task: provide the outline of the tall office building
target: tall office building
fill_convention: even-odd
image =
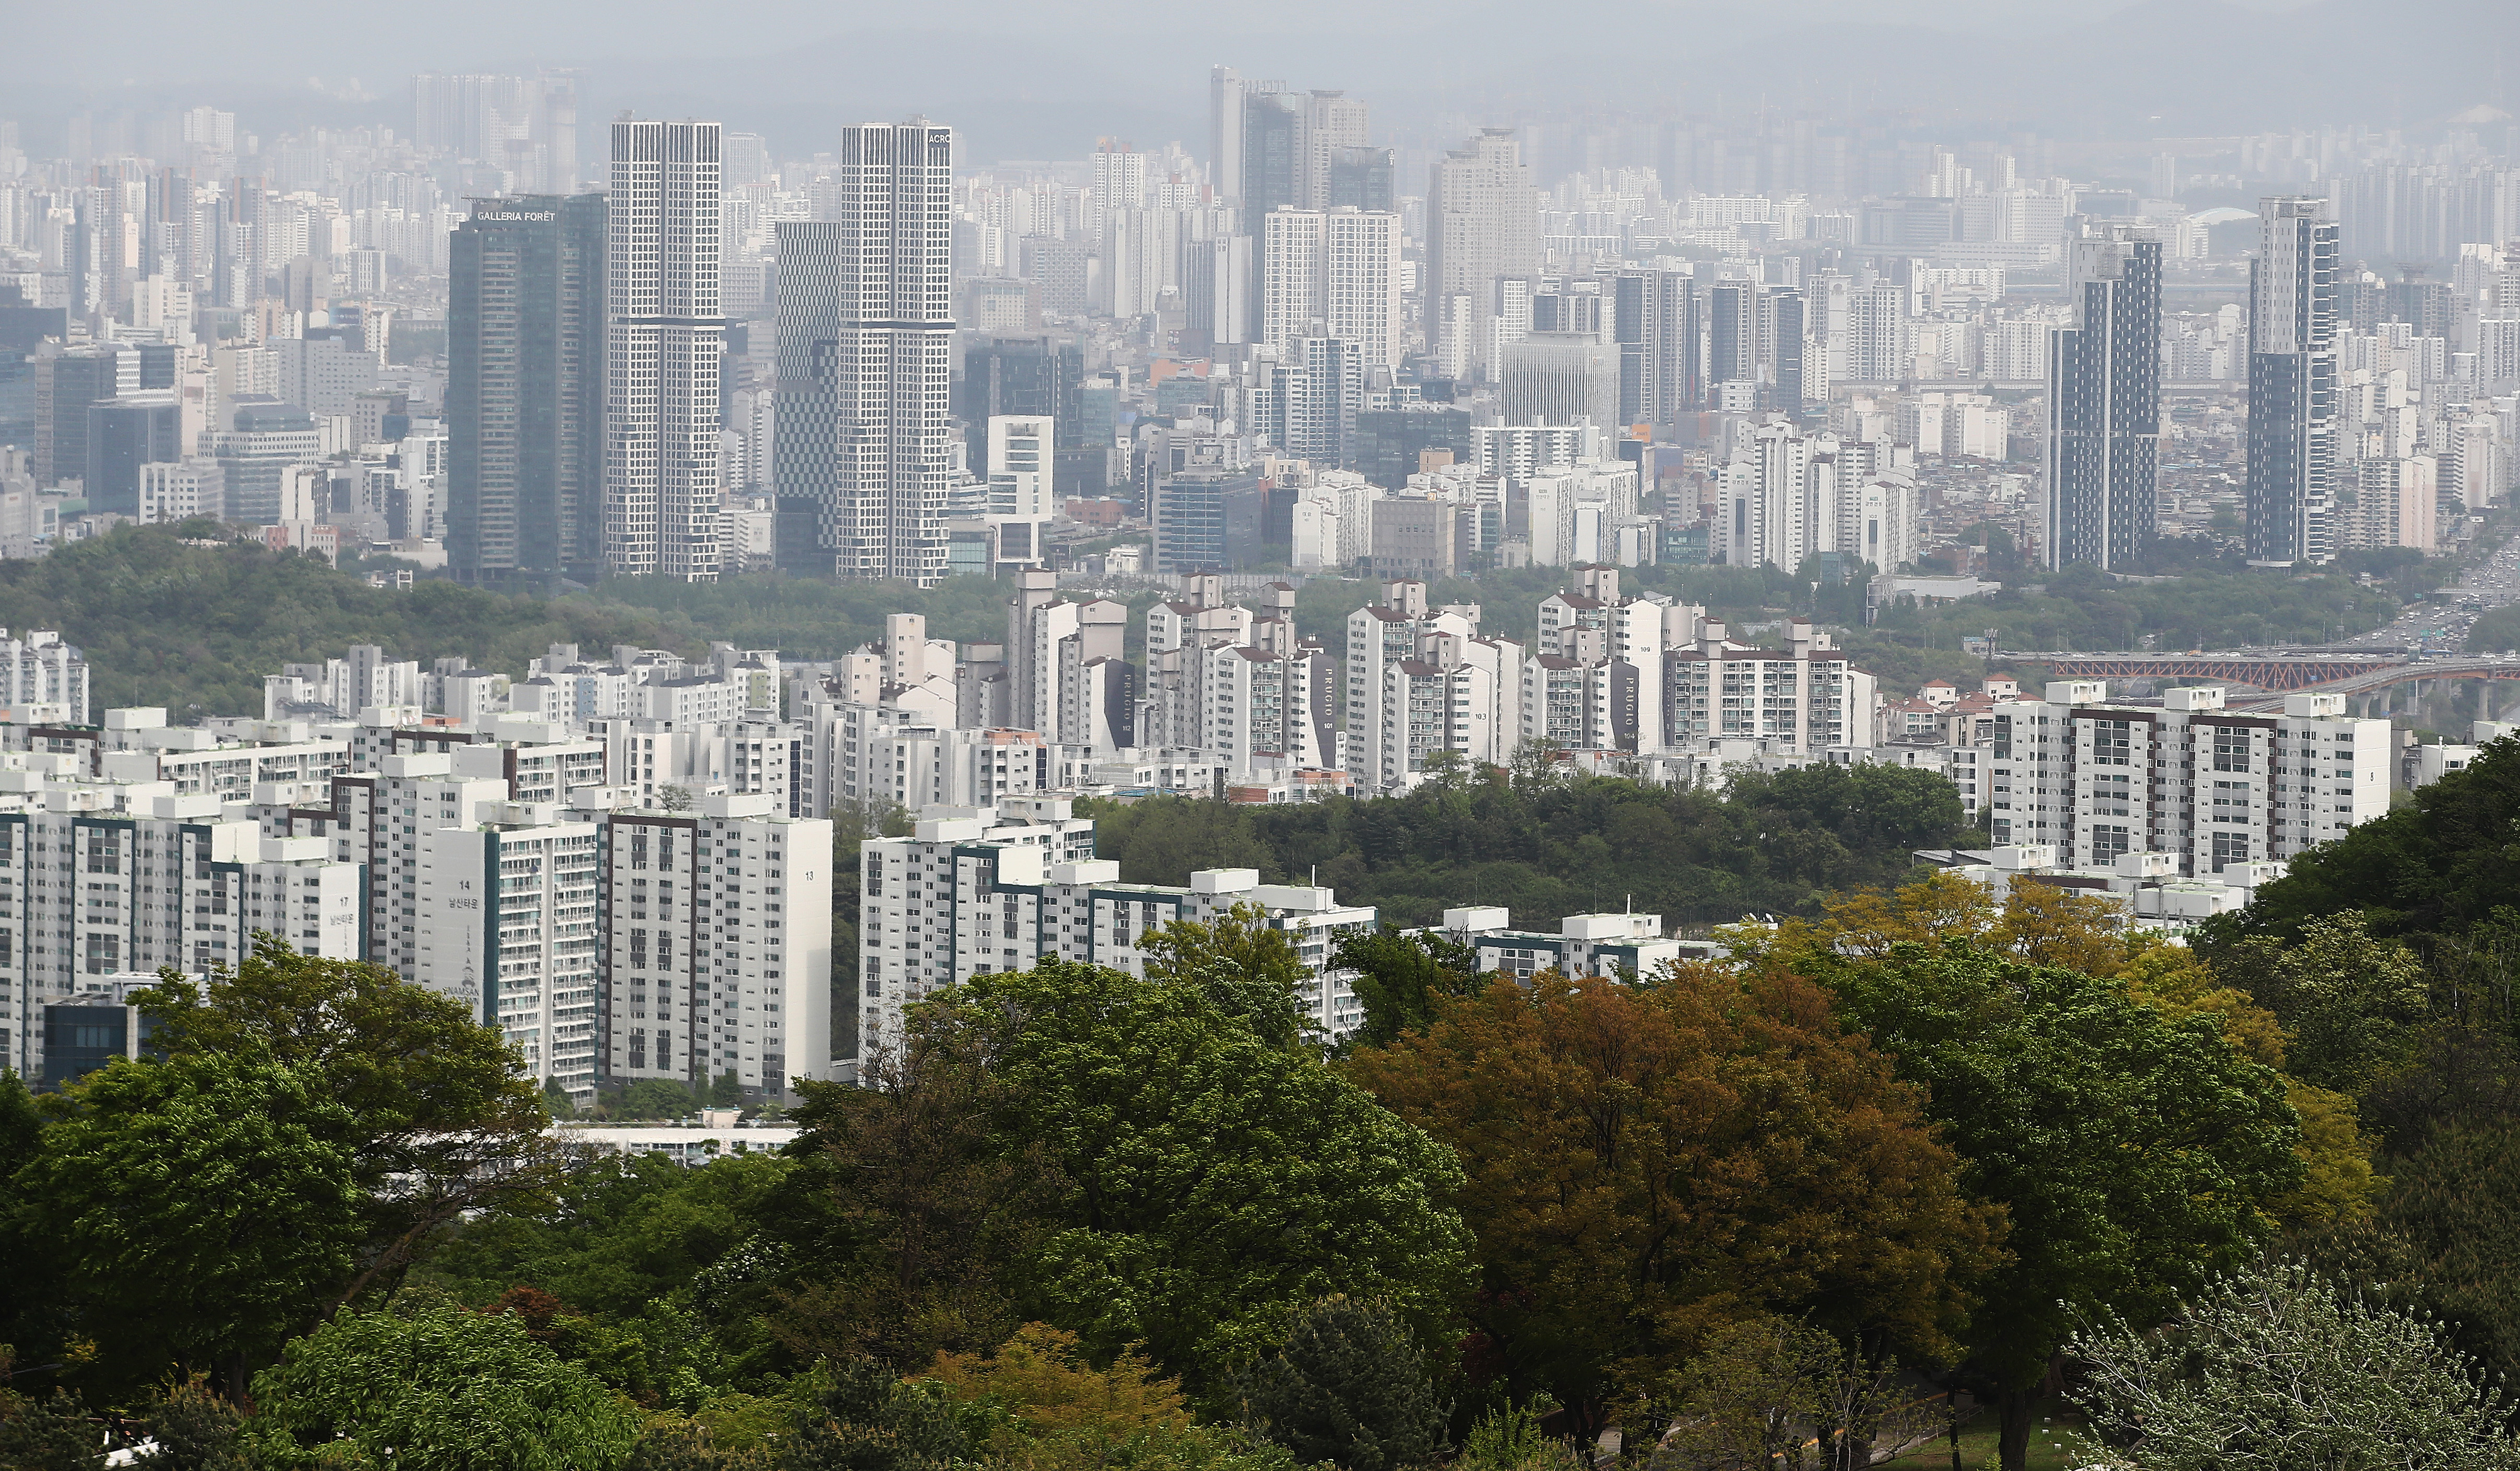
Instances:
[[[1430,172],[1425,267],[1427,332],[1444,372],[1460,378],[1493,367],[1490,323],[1495,313],[1495,282],[1502,277],[1526,278],[1539,273],[1538,196],[1512,128],[1490,128],[1435,162]]]
[[[1798,289],[1780,288],[1768,291],[1763,302],[1763,333],[1769,347],[1772,406],[1799,419],[1809,403],[1806,379],[1806,300]]]
[[[992,335],[967,345],[955,411],[967,433],[967,465],[976,467],[988,464],[988,423],[993,417],[1008,415],[1048,416],[1056,422],[1057,449],[1063,451],[1083,442],[1082,348],[1075,342],[1053,336]],[[1077,483],[1071,474],[1058,476],[1062,486]]]
[[[1712,283],[1707,293],[1707,329],[1709,343],[1707,378],[1710,393],[1714,385],[1732,381],[1755,382],[1759,376],[1759,287],[1749,281],[1731,280]]]
[[[1372,162],[1348,151],[1367,151],[1368,105],[1337,91],[1292,92],[1276,82],[1225,81],[1226,73],[1212,79],[1212,108],[1221,109],[1238,100],[1238,120],[1232,126],[1223,123],[1221,111],[1212,114],[1212,148],[1224,150],[1228,134],[1235,134],[1238,163],[1219,185],[1219,198],[1239,204],[1250,219],[1282,207],[1317,209],[1331,205],[1334,185],[1355,192],[1371,189]]]
[[[1330,156],[1326,204],[1332,208],[1344,206],[1370,211],[1390,211],[1398,208],[1396,183],[1397,150],[1363,146],[1346,146],[1335,149]]]
[[[1683,272],[1645,269],[1621,271],[1612,281],[1613,334],[1620,352],[1620,423],[1669,426],[1699,408],[1704,392],[1698,377],[1701,320],[1693,278]]]
[[[1246,235],[1232,235],[1186,242],[1183,286],[1189,332],[1205,334],[1210,347],[1252,340],[1255,288],[1252,239]]]
[[[727,327],[720,313],[721,127],[715,122],[624,120],[612,124],[611,185],[607,213],[606,462],[604,487],[604,553],[608,570],[615,575],[660,575],[690,581],[714,581],[720,566],[719,439],[722,422],[720,374]]]
[[[190,448],[181,442],[181,407],[175,393],[157,389],[96,401],[87,407],[88,424],[83,489],[90,511],[138,516],[143,466],[182,462]]]
[[[2099,225],[2069,245],[2069,298],[2076,312],[2074,325],[2053,330],[2049,355],[2046,563],[2052,568],[2083,561],[2104,569],[2126,564],[2154,535],[2161,408],[2161,244],[2136,225]]]
[[[2336,548],[2329,523],[2337,454],[2339,226],[2321,198],[2267,198],[2260,206],[2260,247],[2251,263],[2248,358],[2247,547],[2251,562],[2278,565],[2327,561]]]
[[[945,496],[953,476],[951,251],[953,130],[915,117],[899,124],[866,123],[841,130],[832,220],[781,223],[776,475],[783,496],[811,496],[817,504],[818,539],[840,577],[900,579],[930,586],[946,573]]]
[[[449,241],[447,548],[450,570],[467,582],[598,570],[603,566],[606,200],[589,196],[479,200]]]
[[[38,352],[34,359],[34,440],[33,470],[38,486],[48,488],[83,475],[88,461],[89,406],[139,387],[137,355],[109,344],[76,346],[55,353]]]
[[[1211,68],[1210,97],[1210,146],[1208,162],[1212,184],[1220,201],[1233,204],[1240,201],[1247,100],[1257,88],[1275,88],[1278,83],[1254,83],[1241,77],[1235,68],[1217,65]]]

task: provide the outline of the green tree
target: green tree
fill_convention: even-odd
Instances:
[[[1298,1319],[1281,1351],[1238,1376],[1246,1422],[1252,1430],[1288,1449],[1302,1464],[1331,1463],[1345,1471],[1392,1471],[1433,1463],[1444,1449],[1446,1407],[1439,1403],[1424,1358],[1407,1327],[1382,1304],[1336,1299],[1316,1305]]]
[[[941,1398],[901,1382],[879,1362],[857,1359],[831,1366],[826,1387],[780,1459],[782,1471],[945,1471],[968,1458],[969,1440],[949,1404]]]
[[[1097,852],[1119,861],[1131,881],[1186,885],[1192,871],[1226,868],[1259,869],[1264,880],[1275,881],[1280,872],[1265,845],[1252,830],[1248,808],[1216,800],[1163,797],[1128,804],[1094,802],[1080,808],[1080,814],[1096,818]]]
[[[55,1117],[44,1131],[40,1152],[14,1180],[68,1265],[68,1285],[111,1383],[146,1382],[170,1365],[220,1372],[231,1394],[241,1397],[247,1374],[330,1308],[355,1268],[363,1197],[356,1177],[352,1112],[328,1094],[320,1068],[281,1062],[248,1051],[236,1055],[180,1054],[163,1062],[117,1061],[44,1100]]]
[[[346,1440],[369,1464],[420,1471],[610,1471],[626,1457],[639,1432],[638,1415],[593,1377],[531,1339],[519,1319],[434,1304],[407,1313],[342,1314],[289,1346],[283,1362],[255,1377],[254,1392],[260,1407],[249,1428],[258,1453],[275,1468],[331,1464]]]
[[[636,1316],[651,1301],[686,1292],[707,1270],[755,1236],[796,1166],[779,1155],[728,1155],[690,1169],[655,1155],[598,1158],[557,1182],[548,1200],[524,1200],[518,1210],[483,1214],[450,1234],[415,1274],[476,1307],[490,1305],[518,1283],[541,1290],[584,1313],[614,1318]]]
[[[2361,913],[2349,912],[2303,921],[2297,942],[2287,947],[2272,936],[2256,936],[2215,949],[2212,959],[2218,977],[2242,989],[2274,1015],[2286,1032],[2285,1068],[2291,1075],[2317,1087],[2355,1095],[2415,1061],[2432,1022],[2430,983],[2422,960],[2397,942],[2373,938]]]
[[[49,1238],[34,1200],[17,1189],[0,1188],[0,1260],[12,1265],[0,1274],[0,1360],[14,1351],[22,1361],[35,1361],[26,1356],[59,1348],[68,1330],[66,1288],[57,1243]],[[0,1068],[0,1185],[4,1185],[36,1158],[41,1146],[42,1118],[32,1094],[16,1072]]]
[[[73,1395],[59,1387],[43,1399],[0,1390],[0,1463],[15,1471],[90,1471],[104,1462],[104,1429]]]
[[[1351,972],[1353,990],[1365,1011],[1365,1022],[1349,1039],[1353,1046],[1385,1046],[1406,1032],[1423,1029],[1434,1021],[1439,999],[1466,995],[1476,986],[1476,950],[1461,939],[1446,933],[1407,933],[1389,928],[1340,934],[1332,963]]]
[[[211,520],[123,528],[61,549],[66,558],[16,559],[0,569],[0,625],[63,630],[66,641],[84,649],[100,703],[163,705],[180,724],[197,715],[260,715],[263,676],[286,661],[341,656],[352,645],[382,644],[403,659],[462,655],[476,667],[518,676],[555,642],[605,649],[619,644],[700,652],[707,639],[696,629],[669,630],[652,613],[577,599],[550,602],[463,586],[449,580],[423,580],[407,591],[370,588],[359,573],[297,553],[276,553]]]
[[[542,1101],[547,1112],[556,1120],[572,1118],[575,1113],[574,1103],[565,1088],[555,1078],[547,1081],[542,1091]]]
[[[1016,1305],[1018,1268],[1055,1227],[1056,1173],[1034,1148],[1009,1145],[999,1121],[1018,1106],[987,1065],[980,1039],[969,1028],[934,1026],[921,1012],[910,1029],[906,1048],[866,1059],[857,1086],[808,1082],[795,1120],[801,1132],[789,1150],[799,1168],[767,1218],[791,1254],[813,1267],[781,1300],[772,1331],[798,1361],[872,1356],[907,1365],[930,1361],[941,1352],[988,1351],[1007,1340],[1024,1320]]]
[[[254,1471],[244,1433],[245,1420],[234,1404],[213,1392],[200,1376],[170,1386],[146,1416],[146,1434],[158,1448],[146,1461],[151,1471]]]
[[[2071,1394],[2106,1444],[2126,1449],[2135,1464],[2163,1471],[2295,1471],[2299,1468],[2418,1467],[2438,1471],[2520,1467],[2520,1446],[2505,1429],[2506,1404],[2477,1381],[2470,1363],[2423,1318],[2367,1301],[2295,1262],[2258,1264],[2204,1284],[2157,1330],[2150,1319],[2102,1318],[2075,1334],[2070,1349],[2086,1369]]]
[[[2120,1314],[2135,1321],[2167,1313],[2178,1295],[2249,1259],[2267,1223],[2261,1207],[2302,1181],[2301,1134],[2278,1074],[2240,1055],[2208,1015],[2174,1019],[2130,996],[2123,982],[2025,964],[1954,941],[1935,947],[1898,945],[1884,960],[1855,963],[1821,950],[1792,960],[1834,992],[1844,1014],[1928,1096],[1926,1111],[1963,1161],[1959,1179],[1970,1194],[2006,1211],[2011,1260],[1993,1270],[1967,1327],[1972,1360],[2002,1417],[2000,1445],[2005,1471],[2021,1471],[2035,1395],[2078,1315]]]
[[[1313,977],[1286,931],[1269,926],[1264,909],[1238,903],[1208,922],[1174,920],[1143,943],[1146,976],[1159,984],[1190,988],[1204,996],[1226,1014],[1245,1021],[1275,1046],[1290,1047],[1305,1033],[1306,1021],[1297,1002],[1297,991]]]
[[[342,1137],[361,1195],[363,1234],[337,1300],[398,1281],[421,1243],[451,1221],[544,1187],[563,1163],[541,1098],[516,1051],[455,1000],[407,981],[382,965],[296,954],[273,936],[257,935],[252,952],[235,970],[215,969],[203,987],[169,971],[133,999],[151,1028],[152,1045],[171,1060],[206,1055],[265,1055],[305,1075],[351,1121]]]
[[[740,1106],[742,1100],[742,1089],[740,1077],[735,1070],[729,1069],[718,1077],[710,1088],[709,1101],[712,1105],[723,1108]]]
[[[1935,1400],[1921,1400],[1894,1361],[1852,1352],[1827,1333],[1802,1321],[1762,1315],[1712,1331],[1703,1349],[1674,1378],[1667,1392],[1667,1415],[1672,1428],[1649,1456],[1648,1471],[1861,1471],[1878,1455],[1888,1457],[1914,1447],[1946,1429],[1950,1421]]]
[[[635,1119],[679,1118],[693,1111],[696,1101],[694,1090],[687,1085],[663,1079],[636,1079],[624,1090],[616,1111],[620,1117]]]
[[[1073,1332],[1100,1358],[1138,1343],[1197,1399],[1223,1395],[1232,1369],[1277,1343],[1301,1306],[1335,1293],[1383,1298],[1426,1338],[1462,1285],[1468,1236],[1449,1203],[1460,1178],[1449,1153],[1301,1050],[1272,1037],[1202,985],[1131,977],[1109,969],[1044,958],[1032,971],[986,974],[933,1002],[923,1020],[947,1047],[985,1060],[999,1158],[1037,1160],[1055,1190],[1043,1239],[1026,1254],[1017,1294],[1036,1317]]]
[[[2503,1380],[2520,1383],[2520,1121],[2439,1130],[2415,1156],[2395,1168],[2373,1223],[2374,1230],[2404,1246],[2395,1277],[2417,1290],[2416,1300],[2453,1332],[2458,1347]]]

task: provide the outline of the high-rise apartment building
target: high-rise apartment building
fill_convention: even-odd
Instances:
[[[2259,248],[2251,262],[2248,362],[2248,419],[2246,475],[2247,545],[2250,561],[2271,565],[2328,561],[2336,547],[2330,522],[2337,462],[2339,227],[2322,198],[2270,198],[2261,201]]]
[[[689,581],[714,581],[721,562],[719,460],[722,408],[720,375],[727,327],[720,311],[721,129],[717,122],[623,120],[612,124],[611,187],[607,208],[606,297],[606,450],[603,537],[606,565],[615,575],[659,575]]]
[[[945,496],[953,477],[951,246],[952,129],[917,117],[897,124],[867,123],[842,129],[831,220],[781,223],[776,477],[783,497],[811,497],[817,505],[817,536],[840,577],[902,579],[928,587],[946,573]]]
[[[1646,269],[1622,271],[1611,282],[1614,334],[1620,360],[1620,423],[1668,426],[1700,407],[1704,391],[1699,379],[1699,357],[1702,333],[1700,306],[1693,279],[1685,272]]]
[[[1996,844],[2054,844],[2064,864],[2106,865],[2129,853],[2167,853],[2191,876],[2223,872],[2228,865],[2285,861],[2389,810],[2394,738],[2387,720],[2349,718],[2343,694],[2286,694],[2280,712],[2228,710],[2221,686],[2171,690],[2160,708],[2109,704],[2104,681],[2059,681],[2047,684],[2044,697],[1995,707],[1990,821]]]
[[[1323,290],[1325,216],[1318,211],[1282,207],[1260,217],[1261,297],[1261,343],[1283,357],[1308,335],[1320,334]]]
[[[450,238],[447,413],[449,434],[446,512],[448,565],[465,582],[592,571],[604,565],[603,525],[607,210],[604,196],[481,200]]]
[[[2128,563],[2154,536],[2161,410],[2161,244],[2138,225],[2098,225],[2068,245],[2068,294],[2077,315],[2073,326],[2054,329],[2049,355],[2046,563],[2052,568],[2083,561],[2104,569]]]
[[[1255,869],[1193,871],[1187,887],[1120,883],[1116,862],[1092,859],[1092,820],[1069,817],[1066,801],[1035,799],[967,817],[923,819],[911,837],[868,840],[862,851],[860,937],[861,1061],[904,1046],[904,1010],[917,1002],[981,973],[1027,968],[1045,956],[1143,974],[1146,936],[1177,920],[1209,922],[1239,904],[1261,909],[1260,926],[1284,932],[1307,973],[1295,995],[1308,1019],[1333,1037],[1344,1036],[1364,1020],[1349,975],[1332,962],[1338,934],[1372,927],[1372,908],[1340,906],[1330,890],[1308,885],[1262,885]]]
[[[1399,368],[1404,341],[1400,272],[1402,245],[1401,218],[1398,214],[1342,207],[1325,210],[1278,209],[1262,220],[1262,343],[1283,356],[1296,354],[1304,337],[1327,335],[1352,344],[1357,361],[1366,367]]]
[[[1427,334],[1445,373],[1462,378],[1493,367],[1490,322],[1495,313],[1495,284],[1500,277],[1527,278],[1539,272],[1538,195],[1513,129],[1490,128],[1435,162],[1430,172],[1425,269]]]

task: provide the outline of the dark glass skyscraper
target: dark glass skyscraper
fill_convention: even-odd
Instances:
[[[1751,282],[1737,281],[1716,281],[1707,291],[1707,314],[1709,340],[1708,390],[1723,382],[1740,380],[1755,381],[1758,376],[1759,288]]]
[[[138,515],[141,466],[180,462],[188,451],[181,443],[181,412],[174,393],[158,390],[96,401],[88,405],[83,491],[91,512]]]
[[[1030,415],[1054,418],[1056,450],[1065,451],[1083,444],[1082,383],[1083,358],[1080,344],[1051,336],[991,336],[966,348],[954,413],[966,427],[968,464],[976,470],[986,466],[987,420],[995,415]]]
[[[2248,355],[2248,415],[2246,478],[2247,551],[2251,562],[2272,565],[2327,561],[2335,550],[2329,520],[2337,457],[2339,226],[2322,198],[2267,198],[2260,206],[2260,247],[2251,263]]]
[[[446,519],[449,565],[466,582],[597,572],[603,565],[604,394],[606,199],[590,196],[536,196],[481,201],[451,237],[447,408],[449,426]]]
[[[2161,401],[2161,245],[2133,225],[2105,225],[2068,245],[2068,293],[2076,312],[2075,325],[2053,330],[2049,353],[2046,563],[2052,568],[2085,561],[2104,569],[2129,564],[2155,535]]]
[[[1393,211],[1399,207],[1395,200],[1396,149],[1351,146],[1333,149],[1329,161],[1328,205],[1331,207],[1351,206],[1364,211]]]

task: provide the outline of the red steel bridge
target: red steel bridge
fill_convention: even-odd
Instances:
[[[2297,691],[2400,669],[2415,662],[2407,654],[2153,653],[2132,652],[2060,653],[2004,651],[2000,658],[2048,665],[2055,679],[2150,679],[2229,681],[2278,692]]]

